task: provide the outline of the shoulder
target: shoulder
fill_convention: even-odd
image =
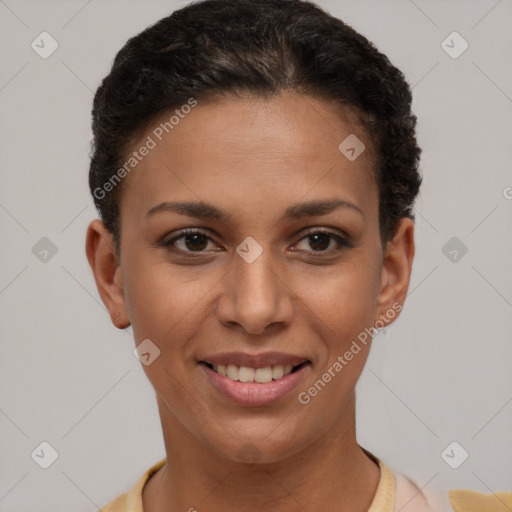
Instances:
[[[166,458],[163,458],[144,472],[133,485],[130,490],[120,495],[101,508],[98,512],[143,512],[142,493],[144,486],[153,474],[157,472],[166,462]]]
[[[448,493],[437,489],[431,489],[426,485],[420,486],[407,476],[396,472],[395,477],[396,486],[395,491],[395,510],[405,512],[453,512]]]
[[[494,494],[484,494],[470,490],[452,490],[448,492],[454,512],[507,512],[512,510],[512,492],[498,492]]]
[[[395,510],[405,512],[510,512],[512,508],[512,492],[501,492],[494,494],[485,494],[470,490],[452,490],[430,489],[426,486],[421,488],[407,476],[397,473],[395,477],[396,481]]]

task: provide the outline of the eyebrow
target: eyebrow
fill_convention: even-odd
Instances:
[[[157,214],[166,212],[203,219],[227,220],[232,218],[232,214],[223,209],[208,203],[202,201],[198,202],[163,202],[151,208],[146,214],[146,218],[150,218]],[[303,218],[324,215],[328,214],[341,207],[348,208],[358,212],[364,217],[364,213],[359,207],[352,203],[341,199],[333,199],[329,200],[318,200],[293,204],[286,209],[282,219],[291,219],[295,220]]]

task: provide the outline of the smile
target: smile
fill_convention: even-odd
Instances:
[[[255,368],[244,366],[238,366],[234,364],[225,365],[221,364],[213,364],[206,362],[203,363],[216,373],[233,381],[238,381],[244,383],[259,383],[263,384],[278,380],[300,369],[304,365],[309,363],[306,361],[296,366],[288,365],[280,365],[268,366],[260,368]]]
[[[304,380],[311,368],[311,364],[309,360],[294,365],[286,364],[260,365],[263,363],[256,363],[258,367],[244,366],[233,364],[212,363],[207,361],[200,361],[199,366],[203,371],[207,381],[217,395],[231,403],[244,406],[263,406],[270,405],[290,396],[295,396],[294,390],[300,385],[304,386]]]

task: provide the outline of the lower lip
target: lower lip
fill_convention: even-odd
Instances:
[[[240,405],[255,406],[259,406],[271,404],[278,401],[291,393],[293,389],[297,387],[300,381],[309,369],[310,363],[305,364],[296,371],[285,376],[280,379],[266,383],[244,383],[239,381],[235,381],[219,374],[211,369],[203,363],[199,363],[214,388],[227,398]]]

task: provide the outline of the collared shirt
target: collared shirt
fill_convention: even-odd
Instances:
[[[378,464],[380,469],[380,478],[375,495],[368,512],[510,512],[512,508],[512,492],[504,492],[493,494],[483,494],[468,490],[455,490],[443,492],[421,490],[419,486],[407,477],[401,474],[396,474],[379,459],[364,449]],[[167,458],[163,458],[141,475],[132,488],[104,506],[97,512],[143,512],[142,491],[148,479],[165,464]]]

